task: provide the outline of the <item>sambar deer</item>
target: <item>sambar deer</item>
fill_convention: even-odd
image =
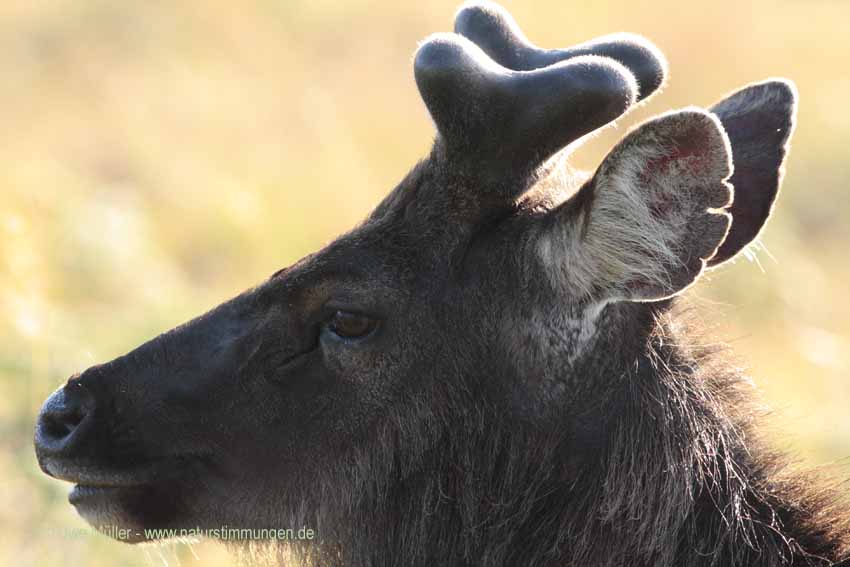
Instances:
[[[118,358],[72,377],[46,401],[37,424],[34,445],[45,473],[76,484],[69,500],[91,525],[129,529],[133,542],[152,538],[149,528],[311,526],[318,539],[291,547],[302,560],[324,565],[649,566],[823,566],[847,559],[850,513],[837,492],[811,479],[781,475],[781,460],[760,441],[749,382],[717,354],[689,338],[675,299],[705,272],[737,256],[761,231],[776,198],[795,118],[796,90],[787,80],[772,80],[747,86],[708,109],[691,108],[663,114],[631,130],[589,177],[571,168],[565,160],[584,137],[620,117],[663,85],[667,66],[660,52],[641,36],[618,34],[563,50],[544,50],[531,45],[505,10],[487,1],[463,5],[453,33],[435,34],[419,46],[414,63],[416,83],[438,131],[432,150],[359,226],[323,248],[222,305]]]

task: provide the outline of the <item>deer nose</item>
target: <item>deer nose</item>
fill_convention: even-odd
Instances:
[[[94,397],[83,385],[77,376],[69,380],[65,386],[58,389],[46,400],[38,416],[35,432],[35,444],[37,454],[41,457],[59,457],[67,455],[73,451],[82,432],[83,426],[86,422],[86,418],[92,414],[94,409]]]

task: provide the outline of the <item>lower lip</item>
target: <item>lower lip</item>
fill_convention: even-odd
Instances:
[[[116,493],[126,487],[95,486],[83,485],[78,485],[74,486],[68,497],[69,501],[72,505],[77,505],[93,499],[107,497]]]

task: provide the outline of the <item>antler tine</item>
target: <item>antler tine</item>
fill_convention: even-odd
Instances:
[[[646,99],[664,83],[667,67],[665,57],[651,42],[638,35],[625,33],[608,35],[565,49],[544,50],[533,45],[522,32],[513,17],[502,6],[487,0],[476,0],[462,5],[455,18],[455,32],[468,38],[475,43],[494,60],[503,66],[517,71],[538,69],[579,56],[594,55],[609,57],[623,64],[636,77],[639,87],[638,100]]]
[[[533,71],[517,71],[505,68],[488,57],[480,47],[465,37],[450,33],[434,34],[420,46],[415,57],[415,74],[417,85],[438,130],[436,149],[442,157],[451,161],[452,170],[464,176],[474,176],[484,191],[499,192],[510,198],[526,189],[523,183],[543,161],[573,141],[619,117],[634,103],[637,91],[635,79],[627,69],[612,59],[595,56],[576,57]]]

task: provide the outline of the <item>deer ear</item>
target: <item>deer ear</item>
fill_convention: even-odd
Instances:
[[[732,189],[726,181],[731,172],[729,141],[719,121],[714,115],[699,109],[687,109],[660,116],[634,129],[609,153],[592,178],[578,193],[547,216],[539,251],[548,270],[555,269],[555,281],[569,287],[572,293],[596,300],[654,301],[667,298],[680,292],[696,280],[727,235],[731,216],[721,210],[731,203]]]
[[[735,174],[729,179],[735,190],[735,198],[729,210],[733,219],[729,234],[714,257],[707,264],[712,267],[729,260],[740,252],[757,237],[771,213],[781,182],[784,171],[784,161],[795,124],[797,95],[795,86],[789,81],[771,80],[746,87],[725,98],[710,109],[720,120],[730,139]]]

